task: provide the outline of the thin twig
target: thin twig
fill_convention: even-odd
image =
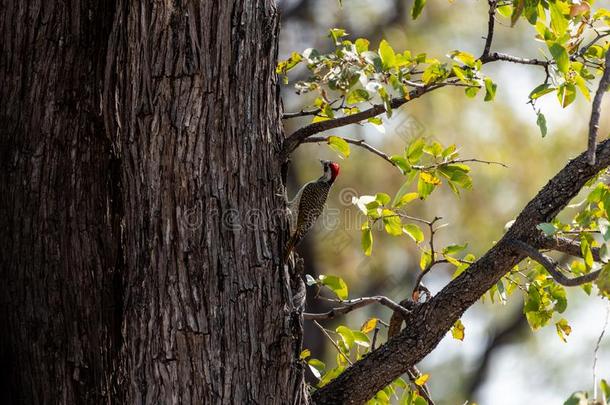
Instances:
[[[452,164],[467,163],[471,162],[478,163],[499,165],[507,168],[508,166],[501,162],[480,160],[482,159],[469,158],[471,159],[456,159],[425,166],[421,165],[413,165],[412,168],[416,170],[432,170],[445,165]],[[398,167],[387,154],[379,150],[362,140],[340,137],[342,139],[346,142],[363,148],[382,158],[392,165]],[[330,137],[316,136],[312,136],[303,140],[302,143],[328,143]]]
[[[430,170],[438,168],[438,167],[450,164],[469,163],[469,162],[476,163],[481,163],[491,165],[498,165],[508,169],[508,166],[502,162],[492,161],[487,161],[474,158],[470,158],[468,159],[456,159],[435,164],[427,166],[421,166],[415,165],[411,167],[417,170]]]
[[[545,67],[550,65],[554,62],[544,60],[524,58],[506,54],[497,52],[491,52],[488,56],[480,60],[484,63],[499,61],[506,61],[519,64],[532,65],[542,66]]]
[[[610,52],[606,52],[604,71],[594,98],[592,105],[592,111],[589,124],[588,145],[587,155],[589,164],[594,166],[596,159],[596,154],[595,150],[597,135],[599,128],[599,123],[601,112],[601,104],[604,94],[607,90],[610,84]]]
[[[303,318],[307,320],[321,320],[332,319],[339,315],[343,315],[355,310],[374,303],[378,303],[389,308],[394,311],[397,311],[404,315],[410,314],[410,310],[406,308],[386,297],[382,296],[374,296],[370,297],[364,297],[338,302],[340,302],[346,305],[334,308],[324,313],[304,313]]]
[[[375,326],[374,330],[373,335],[371,346],[371,351],[374,351],[376,347],[376,343],[378,334],[380,330],[379,326]]]
[[[435,232],[438,230],[434,228],[434,224],[443,218],[437,216],[431,221],[427,224],[429,228],[430,238],[429,244],[430,250],[431,260],[429,264],[418,275],[415,281],[414,287],[412,291],[412,297],[416,302],[418,299],[419,293],[423,286],[421,285],[423,277],[438,263],[435,252],[434,240]]]
[[[353,365],[353,363],[341,350],[337,344],[334,340],[328,333],[325,328],[316,321],[314,319],[314,324],[322,331],[325,336],[329,339],[340,355],[342,355],[350,365]]]
[[[420,386],[415,382],[421,375],[420,371],[414,366],[407,371],[410,380],[418,389],[418,391],[425,400],[427,401],[428,405],[435,405],[433,400],[432,400],[430,391],[427,384],[425,383]]]
[[[364,140],[360,140],[348,138],[340,138],[348,143],[356,145],[361,147],[373,153],[382,158],[394,166],[396,165],[394,163],[387,154],[379,150],[368,144]],[[301,143],[311,143],[328,142],[329,137],[312,137],[307,138]]]
[[[604,33],[603,34],[596,31],[596,37],[593,39],[586,45],[580,48],[578,52],[573,55],[569,58],[573,61],[580,57],[584,56],[587,50],[597,43],[599,40],[610,35],[609,31]]]
[[[600,348],[601,342],[608,326],[609,321],[610,317],[610,302],[607,303],[605,322],[601,332],[597,340],[596,346],[594,351],[593,372],[593,398],[596,402],[597,398],[597,369],[598,353]]]
[[[558,270],[558,264],[549,257],[543,254],[533,247],[519,240],[510,240],[509,243],[513,245],[518,250],[543,266],[556,282],[564,286],[577,286],[596,280],[602,270],[594,271],[585,275],[573,278],[570,279]]]
[[[289,119],[306,116],[314,116],[318,114],[321,110],[318,107],[317,109],[307,110],[301,110],[297,112],[292,112],[291,114],[290,112],[282,114],[282,119]]]
[[[305,110],[303,109],[297,112],[289,113],[285,113],[282,115],[282,119],[288,119],[306,116],[315,116],[319,114],[322,110],[319,108],[315,108],[317,109]],[[339,111],[342,107],[343,109],[343,104],[342,106],[330,108],[334,111]],[[336,103],[339,99],[336,99],[329,103],[330,107],[331,106]]]

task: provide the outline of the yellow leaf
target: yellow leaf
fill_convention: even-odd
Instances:
[[[421,172],[420,174],[420,178],[425,182],[429,184],[437,185],[441,185],[441,180],[436,177],[433,175],[427,172]]]
[[[557,333],[560,338],[564,343],[568,341],[567,340],[566,337],[569,336],[572,330],[566,319],[563,318],[555,324]]]
[[[365,333],[369,333],[370,331],[374,330],[377,324],[378,319],[376,318],[371,318],[363,324],[361,328],[361,332]]]
[[[461,320],[458,319],[454,324],[452,328],[451,329],[452,337],[457,340],[463,341],[465,336],[465,328],[461,321]]]
[[[416,385],[421,386],[423,386],[427,382],[429,378],[429,373],[428,375],[427,373],[420,376],[414,381]]]

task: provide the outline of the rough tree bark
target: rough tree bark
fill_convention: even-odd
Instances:
[[[0,263],[2,286],[0,290],[0,370],[0,398],[3,403],[43,404],[48,403],[100,403],[103,396],[110,392],[113,357],[117,353],[120,316],[120,207],[117,200],[118,169],[103,128],[100,112],[100,88],[106,51],[106,44],[114,10],[103,2],[88,1],[72,4],[41,1],[3,1],[1,6],[0,113],[1,154],[0,200]]]
[[[1,272],[0,315],[1,395],[4,403],[267,403],[304,402],[302,370],[294,361],[300,349],[301,325],[291,302],[290,281],[279,264],[286,235],[278,153],[282,138],[277,84],[274,72],[277,49],[278,17],[273,0],[227,1],[123,1],[113,5],[97,2],[6,1],[0,6],[3,49],[0,62],[2,150],[0,213]]]

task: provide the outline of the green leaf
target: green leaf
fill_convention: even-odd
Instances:
[[[411,171],[411,166],[408,161],[404,156],[400,155],[394,155],[390,157],[390,159],[399,169],[403,174],[407,173],[407,172]]]
[[[548,43],[547,44],[550,52],[557,64],[559,71],[565,74],[568,73],[570,63],[568,53],[566,48],[562,45],[556,42]]]
[[[432,260],[431,253],[427,251],[423,251],[420,260],[420,267],[423,271],[424,270],[428,267],[428,265],[432,263]]]
[[[336,152],[342,157],[347,158],[350,154],[350,148],[348,143],[343,139],[339,137],[335,136],[329,136],[327,141],[330,148]]]
[[[396,60],[396,56],[394,51],[387,41],[385,39],[380,42],[379,48],[379,55],[380,55],[384,70],[387,70],[395,66]]]
[[[370,256],[372,252],[373,240],[372,233],[368,223],[365,223],[362,228],[362,234],[361,241],[362,249],[363,251],[366,256]]]
[[[421,13],[426,3],[426,0],[415,0],[411,11],[411,15],[414,20],[418,18],[418,17]]]
[[[555,301],[554,310],[559,313],[563,313],[567,308],[568,303],[567,300],[566,291],[564,287],[558,284],[552,283],[548,289],[549,294]]]
[[[524,10],[525,0],[515,0],[514,3],[513,8],[513,12],[511,18],[511,27],[513,27]]]
[[[440,62],[436,61],[430,64],[424,71],[422,75],[422,79],[425,85],[430,84],[440,79],[444,76],[445,72],[443,65],[442,66]]]
[[[596,280],[595,283],[600,291],[600,295],[610,298],[610,265],[606,264],[602,269],[601,273]]]
[[[399,208],[420,197],[417,192],[411,192],[406,194],[401,197],[399,201],[395,204],[395,207]]]
[[[339,45],[341,41],[341,38],[347,35],[346,31],[343,29],[334,28],[330,29],[329,35],[333,40],[335,44],[335,45]]]
[[[471,170],[468,166],[461,164],[447,164],[439,167],[438,171],[444,176],[450,180],[450,186],[452,182],[453,183],[465,189],[472,189],[472,180],[467,173]]]
[[[362,53],[363,52],[368,51],[370,42],[366,39],[362,38],[358,38],[355,42],[355,46],[358,53]]]
[[[285,74],[290,70],[297,66],[299,62],[303,59],[301,55],[296,52],[292,52],[290,57],[287,60],[279,62],[276,68],[276,73],[279,74]]]
[[[346,346],[351,349],[353,347],[355,340],[353,333],[350,329],[345,326],[341,325],[336,328],[336,331],[341,337]]]
[[[458,61],[469,67],[474,67],[474,66],[476,59],[473,55],[467,52],[459,51],[457,50],[450,53],[448,56],[454,60]]]
[[[425,143],[422,138],[417,138],[410,143],[406,151],[406,157],[411,164],[416,164],[423,155],[423,150]]]
[[[424,239],[424,235],[422,230],[417,225],[413,224],[406,224],[404,225],[403,226],[403,231],[408,235],[417,243],[421,243]]]
[[[379,126],[383,125],[383,120],[379,117],[372,117],[367,119],[368,122]]]
[[[325,368],[325,364],[321,361],[317,359],[313,358],[312,358],[307,361],[308,366],[309,365],[310,369],[316,378],[320,379],[321,378],[321,374],[324,370]]]
[[[587,395],[587,393],[583,392],[575,392],[565,401],[563,405],[588,405],[589,403]]]
[[[554,91],[557,89],[550,84],[546,83],[545,83],[538,86],[529,94],[529,98],[532,99],[537,99],[544,95]]]
[[[309,359],[307,362],[308,366],[309,364],[309,368],[315,377],[319,379],[322,375],[322,373],[326,367],[326,364],[317,359]]]
[[[403,232],[402,229],[402,224],[401,220],[396,213],[388,209],[384,209],[382,213],[384,226],[387,233],[393,236],[401,236]]]
[[[607,401],[610,401],[610,385],[605,379],[601,379],[600,384],[600,388],[603,394]]]
[[[308,349],[304,349],[300,354],[299,358],[302,360],[304,360],[309,357],[311,356],[311,351]]]
[[[432,142],[431,144],[424,146],[423,151],[425,153],[434,157],[440,157],[443,152],[443,146],[438,142]]]
[[[388,194],[384,193],[377,193],[375,197],[376,201],[378,201],[380,205],[386,205],[391,201],[391,197]]]
[[[536,228],[542,231],[546,236],[550,236],[555,234],[558,230],[553,224],[549,223],[542,223],[536,226]]]
[[[549,2],[549,7],[551,18],[551,28],[558,38],[562,36],[566,33],[568,26],[569,21],[565,18],[558,4],[557,3]]]
[[[360,331],[352,331],[352,334],[354,338],[354,342],[358,345],[364,347],[369,347],[370,345],[370,341],[367,335],[364,333]]]
[[[467,243],[462,245],[455,244],[446,246],[442,251],[443,255],[455,255],[455,254],[460,252],[465,249],[468,245]]]
[[[419,195],[422,200],[426,198],[434,191],[435,187],[435,186],[434,182],[430,181],[426,181],[421,175],[425,173],[424,172],[420,172],[420,173],[417,185],[417,191]],[[429,173],[428,176],[430,176]],[[429,177],[428,180],[430,180]]]
[[[590,237],[590,235],[583,234],[581,237],[581,252],[587,269],[591,269],[593,267],[593,263],[594,261],[590,242],[588,236]]]
[[[370,98],[369,92],[363,89],[353,89],[348,95],[345,101],[349,104],[357,104],[366,101],[368,101]]]
[[[537,120],[536,122],[541,132],[542,137],[544,138],[547,134],[547,125],[545,116],[542,113],[538,112],[537,115]]]
[[[590,102],[591,100],[589,89],[587,88],[586,83],[582,76],[581,76],[577,73],[576,72],[574,79],[576,85],[579,89],[585,98]]]
[[[321,284],[327,287],[334,292],[339,299],[344,300],[348,298],[348,289],[347,285],[342,278],[336,276],[328,275],[320,275],[319,278]]]
[[[490,78],[485,78],[484,82],[485,84],[486,93],[485,96],[484,101],[493,101],[495,97],[497,86]]]
[[[467,97],[472,98],[476,97],[480,89],[480,88],[476,86],[471,86],[473,87],[468,87],[465,89],[465,93]]]
[[[562,319],[557,322],[556,321],[555,327],[556,325],[556,331],[560,339],[565,343],[567,342],[567,341],[566,337],[569,336],[572,330],[566,319],[562,318]]]

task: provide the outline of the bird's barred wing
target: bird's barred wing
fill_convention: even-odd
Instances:
[[[306,185],[304,188],[299,202],[298,217],[296,229],[299,234],[299,238],[303,236],[311,229],[322,212],[331,186],[322,182],[313,182]]]

